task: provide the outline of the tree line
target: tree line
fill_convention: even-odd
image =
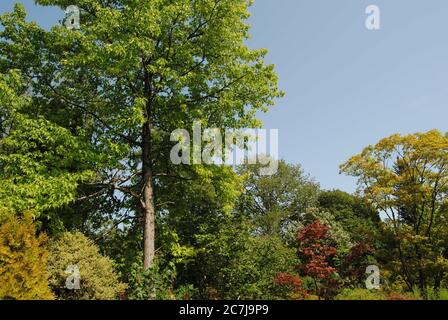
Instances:
[[[446,186],[447,136],[437,130],[404,136],[393,135],[364,150],[341,166],[341,172],[358,177],[359,193],[352,195],[339,190],[325,190],[298,165],[280,161],[277,173],[270,176],[260,175],[260,165],[242,165],[237,168],[207,164],[175,165],[170,161],[170,133],[179,128],[190,128],[197,120],[206,128],[259,128],[256,112],[267,111],[283,95],[273,66],[265,63],[266,51],[247,48],[249,7],[253,1],[239,0],[156,0],[80,0],[70,2],[80,7],[81,21],[80,30],[69,30],[62,23],[46,31],[27,19],[25,9],[19,4],[0,18],[0,246],[0,299],[427,299],[447,297],[447,219]],[[381,269],[381,290],[365,289],[366,268],[374,264]],[[65,7],[67,0],[35,0],[37,4]]]

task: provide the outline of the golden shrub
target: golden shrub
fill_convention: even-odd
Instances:
[[[31,300],[40,300],[53,299],[53,295],[48,285],[48,280],[47,263],[48,253],[45,246],[47,238],[44,234],[37,236],[35,227],[31,218],[27,214],[23,219],[11,214],[6,214],[0,222],[0,299]]]

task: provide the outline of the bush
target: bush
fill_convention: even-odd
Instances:
[[[178,275],[175,264],[172,262],[166,262],[158,256],[149,270],[144,271],[143,266],[140,259],[132,265],[129,279],[128,298],[134,300],[148,300],[152,299],[159,300],[191,300],[197,293],[197,291],[192,284],[186,284],[175,287],[175,282]]]
[[[418,296],[413,295],[412,293],[396,292],[392,292],[376,291],[359,288],[353,289],[345,289],[334,299],[339,300],[420,300]]]
[[[448,299],[448,289],[441,289],[438,295],[437,301],[438,300],[442,300],[447,301]]]
[[[249,299],[254,300],[263,299],[282,300],[290,298],[294,294],[294,290],[286,292],[282,290],[279,291],[278,279],[279,274],[294,274],[298,261],[294,249],[286,247],[280,238],[274,236],[270,237],[248,238],[245,249],[237,253],[235,257],[231,259],[230,264],[221,269],[220,273],[221,279],[219,289],[222,299]]]
[[[274,283],[280,288],[278,296],[281,297],[286,297],[290,300],[303,300],[307,295],[306,291],[303,289],[302,284],[303,284],[302,279],[298,276],[293,274],[287,273],[279,273],[275,279],[274,278]]]
[[[426,294],[427,296],[427,300],[448,300],[448,289],[443,288],[438,291],[437,291],[430,287],[428,287],[427,290]],[[418,299],[424,299],[424,294],[422,294],[420,289],[416,288],[414,288],[413,292],[413,296],[417,298]]]
[[[382,292],[369,290],[360,288],[357,288],[353,289],[345,289],[340,293],[336,296],[335,300],[386,300],[384,295]]]
[[[0,223],[0,299],[35,300],[54,299],[48,284],[47,261],[48,253],[45,247],[47,237],[43,234],[36,237],[36,231],[30,215],[20,219],[13,215],[6,215]]]
[[[129,282],[128,298],[135,300],[147,300],[151,299],[164,300],[172,300],[176,298],[173,292],[173,284],[176,277],[176,270],[174,264],[170,264],[164,269],[160,261],[156,261],[151,268],[145,271],[141,262],[140,261],[133,264],[132,267]]]
[[[50,281],[50,285],[58,299],[77,300],[91,300],[95,299],[108,300],[114,299],[126,289],[126,285],[120,282],[117,274],[114,269],[112,260],[100,254],[98,247],[89,239],[81,233],[77,232],[70,233],[66,232],[57,240],[50,245],[50,257],[49,261]],[[76,290],[75,269],[70,269],[70,267],[79,269],[79,288]],[[73,285],[71,289],[67,288],[66,281]]]

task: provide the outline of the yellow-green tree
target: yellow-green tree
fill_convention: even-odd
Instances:
[[[385,227],[384,234],[389,234],[390,242],[394,250],[389,252],[390,257],[397,256],[399,260],[393,259],[405,278],[409,289],[417,286],[425,293],[428,286],[433,286],[437,291],[440,287],[441,282],[448,269],[448,229],[447,225],[448,211],[447,191],[448,187],[448,135],[435,130],[424,133],[419,133],[402,136],[398,134],[393,135],[380,141],[376,145],[365,148],[362,153],[353,157],[341,166],[341,171],[358,178],[359,190],[364,197],[387,217]]]
[[[19,218],[15,215],[0,215],[0,299],[33,300],[37,300],[52,299],[53,297],[48,285],[47,261],[48,253],[45,247],[47,237],[43,234],[36,236],[36,231],[31,218],[27,216],[23,218]]]

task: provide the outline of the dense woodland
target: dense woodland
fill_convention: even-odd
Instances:
[[[234,168],[222,165],[174,165],[170,160],[170,133],[179,128],[191,129],[194,120],[209,128],[259,128],[261,124],[256,115],[281,102],[282,92],[273,66],[264,62],[266,51],[247,48],[250,0],[36,0],[37,4],[61,6],[77,5],[81,10],[81,29],[69,30],[62,23],[47,31],[27,20],[23,5],[17,4],[13,11],[0,17],[0,299],[322,299],[361,299],[365,300],[448,299],[448,135],[436,130],[408,135],[392,135],[367,148],[334,169],[358,179],[358,193],[351,194],[338,190],[326,190],[298,165],[280,161],[277,173],[269,176],[260,175],[260,165],[246,164]],[[379,287],[366,289],[369,265],[379,267]]]

